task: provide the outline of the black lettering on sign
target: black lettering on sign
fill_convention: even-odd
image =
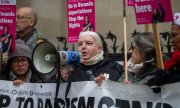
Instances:
[[[24,107],[22,108],[33,108],[34,107],[34,103],[32,98],[28,98],[25,100]],[[29,104],[30,107],[28,107]]]
[[[128,100],[126,100],[116,99],[115,106],[115,107],[124,108],[130,108],[130,105]]]
[[[6,95],[1,95],[0,93],[0,108],[4,107],[8,107],[11,101],[10,97]]]
[[[96,97],[89,97],[88,100],[87,104],[87,108],[94,108],[95,98]]]
[[[59,103],[64,106],[61,108],[65,108],[65,103],[63,99],[58,98],[55,100],[54,98],[54,107],[57,108],[55,107],[59,108],[60,108],[60,107]]]
[[[66,100],[66,108],[70,108],[70,99],[68,98],[64,99]]]
[[[36,108],[43,108],[43,102],[41,98],[38,98],[38,107]]]
[[[147,108],[153,108],[153,103],[151,102],[147,102]]]
[[[99,108],[103,108],[103,105],[106,105],[107,107],[108,108],[113,106],[114,105],[114,101],[109,97],[105,96],[104,97],[103,96],[99,102],[98,107]]]
[[[24,102],[25,98],[23,97],[18,97],[17,96],[16,101],[20,101],[19,102],[18,108],[22,108],[21,105],[22,107],[22,102]]]
[[[94,108],[94,102],[95,98],[93,97],[89,97],[87,102],[87,106],[86,107],[85,101],[85,97],[80,97],[79,100],[78,104],[78,108]]]
[[[71,108],[75,108],[77,107],[73,104],[78,101],[78,100],[77,96],[75,99],[74,97],[71,101]]]
[[[163,108],[174,108],[172,106],[166,103],[163,103]]]
[[[52,108],[52,105],[50,99],[46,99],[45,106],[45,108]]]

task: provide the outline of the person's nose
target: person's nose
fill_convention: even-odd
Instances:
[[[18,64],[20,66],[24,65],[23,64],[22,61],[19,61]]]
[[[132,53],[134,51],[131,49],[130,48],[129,53]]]
[[[82,47],[82,48],[86,48],[87,47],[85,42],[84,44],[83,42]]]

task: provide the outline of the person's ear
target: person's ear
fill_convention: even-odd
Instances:
[[[101,46],[98,46],[98,53],[99,53],[103,50]]]
[[[33,26],[35,25],[36,20],[35,19],[31,19],[30,21],[30,25]]]

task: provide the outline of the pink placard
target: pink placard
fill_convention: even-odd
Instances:
[[[67,8],[68,24],[68,41],[69,43],[73,43],[78,41],[78,37],[80,32],[90,30],[90,31],[94,31],[96,30],[95,17],[95,7],[94,0],[67,0]]]
[[[136,20],[137,24],[147,24],[154,23],[165,22],[169,22],[173,20],[171,5],[171,1],[169,0],[133,0],[135,1],[134,8],[136,16]]]
[[[10,52],[8,51],[14,52],[15,50],[15,43],[16,35],[15,37],[16,31],[16,0],[1,0],[0,7],[0,52]]]
[[[128,6],[134,6],[134,0],[128,0]]]

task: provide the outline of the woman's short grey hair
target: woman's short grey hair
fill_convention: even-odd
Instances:
[[[98,34],[98,33],[91,31],[87,31],[83,32],[80,32],[79,37],[80,38],[84,36],[90,36],[94,38],[96,43],[100,46],[103,47],[103,44],[101,39],[99,35]]]

